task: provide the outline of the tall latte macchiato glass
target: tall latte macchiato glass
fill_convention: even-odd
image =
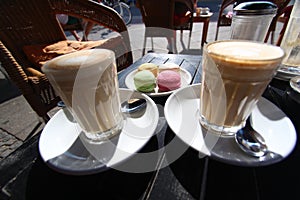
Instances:
[[[226,40],[213,42],[206,45],[203,52],[202,73],[202,82],[200,98],[200,124],[207,130],[222,136],[233,136],[238,130],[244,126],[247,119],[269,83],[274,76],[284,56],[284,52],[280,47],[256,42],[240,40]]]
[[[123,116],[121,112],[120,103],[119,90],[114,51],[103,49],[95,49],[91,50],[83,50],[57,57],[47,62],[42,68],[42,70],[46,75],[55,90],[64,102],[73,115],[75,119],[84,131],[86,138],[91,142],[100,142],[111,138],[121,132],[123,125]]]

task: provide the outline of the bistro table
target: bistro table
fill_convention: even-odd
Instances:
[[[193,23],[203,23],[202,36],[201,43],[201,47],[203,47],[204,43],[208,41],[206,41],[207,39],[207,35],[209,26],[210,18],[213,14],[212,12],[207,13],[209,14],[203,15],[198,15],[195,13],[194,12],[193,19]]]
[[[278,199],[298,199],[300,195],[300,151],[298,141],[295,149],[287,158],[280,162],[272,165],[261,167],[243,167],[226,164],[212,159],[208,157],[200,158],[198,152],[189,147],[175,162],[168,163],[170,152],[175,151],[177,147],[186,145],[171,131],[165,120],[163,110],[160,109],[160,127],[155,134],[140,152],[150,152],[160,149],[164,150],[152,161],[156,163],[156,170],[143,173],[129,173],[112,169],[92,175],[73,176],[60,173],[48,167],[42,160],[38,151],[38,134],[26,142],[15,152],[0,163],[0,182],[1,192],[0,199],[123,199],[151,199],[155,200],[194,199],[247,199],[251,200]],[[201,83],[201,56],[148,53],[128,68],[118,74],[120,87],[126,87],[125,82],[126,76],[141,64],[147,62],[159,64],[167,62],[176,63],[189,72],[192,76],[192,84]],[[286,105],[287,98],[283,98],[289,85],[281,81],[273,80],[264,95],[278,106],[290,117],[299,133],[299,118],[294,117],[295,112]],[[158,107],[163,108],[167,97],[152,97]],[[139,160],[134,156],[120,165],[125,165],[132,162],[138,165],[143,165],[143,160]],[[174,149],[164,149],[164,147],[171,139],[176,144]]]

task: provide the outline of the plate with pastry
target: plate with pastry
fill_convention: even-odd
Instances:
[[[128,74],[125,80],[125,83],[128,88],[144,93],[150,96],[165,96],[169,95],[178,89],[186,86],[190,85],[192,78],[190,73],[186,70],[182,68],[178,65],[173,63],[169,63],[158,65],[151,63],[143,63],[135,70]]]

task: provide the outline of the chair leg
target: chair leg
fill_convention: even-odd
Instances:
[[[181,28],[180,31],[180,40],[183,40],[183,28]]]
[[[151,37],[151,51],[154,52],[154,46],[153,37]]]
[[[188,45],[188,49],[190,49],[190,45],[192,33],[192,28],[189,33]]]
[[[145,55],[146,47],[146,42],[147,38],[148,37],[144,36],[144,41],[142,55],[144,56]]]
[[[176,30],[174,30],[173,35],[172,39],[171,37],[171,41],[172,49],[173,53],[177,54],[178,53],[177,50],[176,40],[177,42],[176,37]]]
[[[272,31],[271,34],[271,44],[274,44],[274,32],[276,31]]]
[[[286,19],[282,28],[279,34],[276,44],[278,46],[280,46],[281,42],[282,42],[283,36],[287,27],[288,21],[290,19]]]
[[[87,28],[88,24],[88,22],[84,22],[83,25],[83,32],[82,41],[88,41],[88,39],[86,33]]]
[[[219,27],[217,26],[215,38],[215,42],[218,38]]]

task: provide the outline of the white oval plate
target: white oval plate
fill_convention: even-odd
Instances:
[[[179,72],[181,76],[181,88],[190,85],[192,78],[190,73],[186,70],[182,68],[180,68],[180,72]],[[136,88],[134,84],[134,79],[133,79],[135,74],[136,74],[138,70],[134,70],[126,76],[125,82],[126,86],[130,89],[136,90]],[[154,92],[146,93],[144,93],[150,96],[166,96],[172,94],[175,90],[164,92],[160,92],[159,93],[158,88],[157,86],[154,90]]]
[[[109,142],[98,145],[86,143],[82,136],[83,132],[79,125],[68,120],[63,111],[61,110],[54,115],[46,125],[40,136],[39,143],[39,151],[43,160],[52,168],[57,171],[68,174],[79,175],[91,174],[100,172],[118,165],[131,157],[146,145],[146,144],[154,134],[158,123],[159,115],[157,107],[151,98],[144,94],[138,93],[128,89],[120,89],[121,103],[131,98],[143,98],[147,100],[147,105],[144,115],[137,117],[129,117],[125,120],[123,129],[119,136],[115,137]]]
[[[234,137],[219,137],[202,129],[198,121],[199,117],[200,99],[200,84],[196,84],[179,90],[175,92],[167,99],[164,110],[166,119],[173,132],[185,143],[201,153],[204,156],[209,156],[215,159],[223,162],[240,166],[260,166],[272,164],[280,161],[286,157],[291,153],[295,146],[297,138],[295,129],[290,119],[276,106],[265,98],[261,98],[251,115],[254,129],[260,133],[265,139],[270,151],[274,153],[261,158],[256,158],[248,155],[241,150],[239,148],[235,142]]]

